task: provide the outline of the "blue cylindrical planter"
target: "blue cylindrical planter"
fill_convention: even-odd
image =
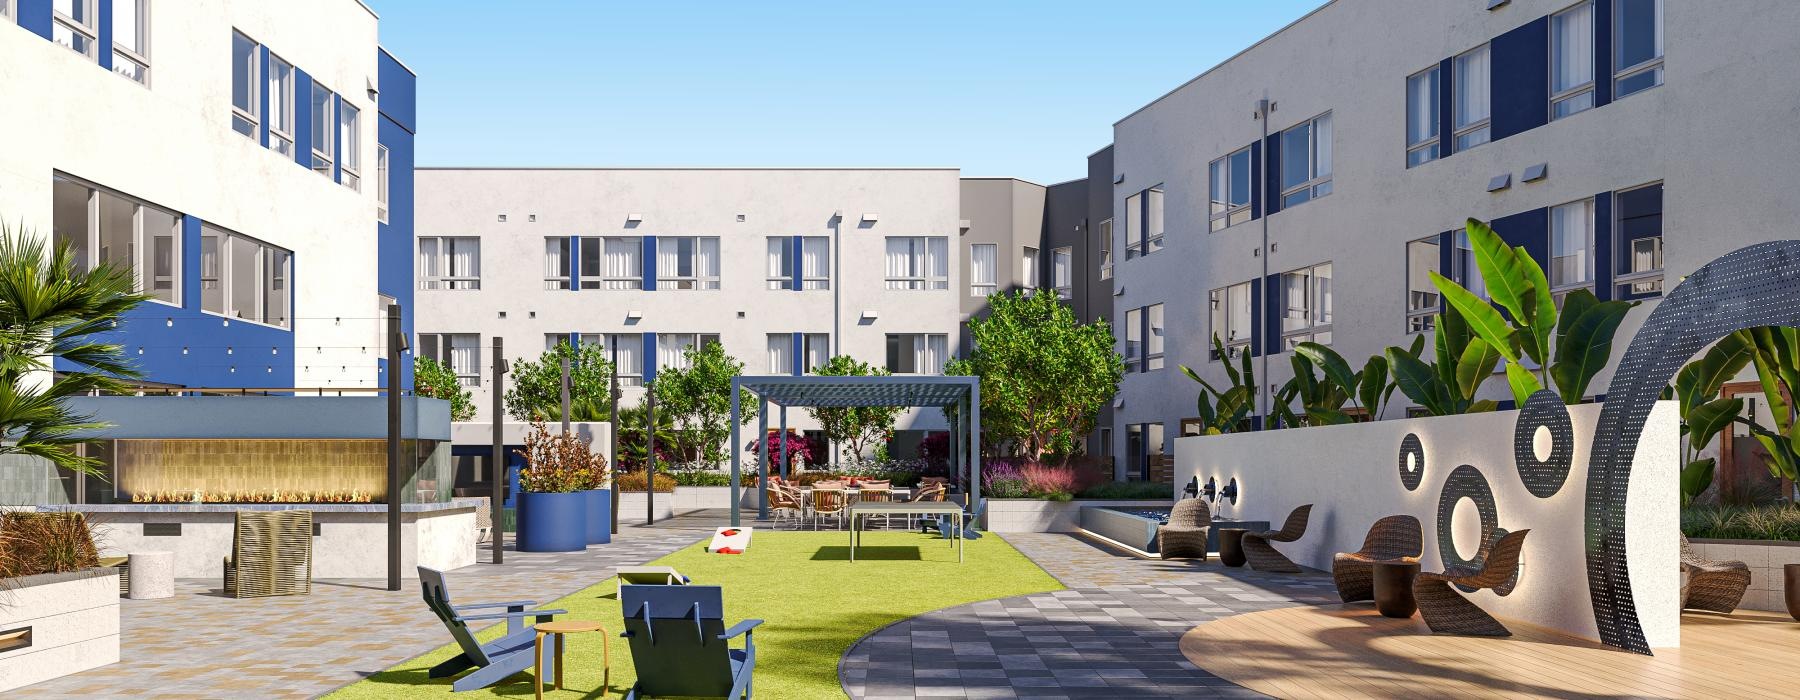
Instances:
[[[517,499],[516,541],[519,551],[536,552],[563,552],[584,550],[586,545],[588,500],[584,492],[552,493],[520,492]]]
[[[586,544],[610,544],[611,534],[611,489],[596,489],[581,492],[586,498]]]

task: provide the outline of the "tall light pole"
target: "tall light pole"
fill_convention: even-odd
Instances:
[[[387,360],[387,474],[386,479],[387,501],[387,590],[399,591],[401,586],[402,514],[401,498],[402,484],[401,386],[401,356],[408,348],[407,338],[402,330],[401,307],[391,303],[387,308],[388,355]]]
[[[504,358],[503,337],[495,335],[492,343],[491,426],[492,452],[490,458],[491,503],[490,510],[491,543],[493,563],[502,565],[504,556],[503,544],[504,536],[504,491],[507,475],[503,433],[504,421],[503,401],[504,385],[504,376],[508,368]]]

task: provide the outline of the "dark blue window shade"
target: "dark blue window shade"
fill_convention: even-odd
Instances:
[[[1257,185],[1261,180],[1262,165],[1261,161],[1262,151],[1262,145],[1261,140],[1250,144],[1250,185],[1251,216],[1252,220],[1262,217],[1262,199],[1261,190]]]
[[[1263,288],[1268,291],[1262,295],[1262,325],[1265,347],[1270,354],[1278,354],[1282,352],[1280,319],[1282,314],[1281,283],[1280,274],[1267,275],[1263,280]]]
[[[1492,140],[1499,140],[1548,123],[1549,106],[1549,74],[1548,17],[1541,17],[1533,21],[1497,37],[1491,43],[1491,77],[1490,84]]]
[[[657,367],[657,334],[653,332],[646,332],[641,335],[644,345],[643,352],[642,371],[643,381],[647,385],[654,381]]]
[[[804,333],[794,331],[791,335],[792,351],[792,375],[800,376],[806,373],[806,361],[804,343]]]
[[[1611,299],[1613,295],[1613,280],[1615,269],[1611,263],[1612,257],[1612,225],[1614,198],[1611,192],[1596,195],[1595,200],[1593,230],[1593,248],[1591,255],[1595,269],[1595,294],[1602,301]]]
[[[311,169],[312,145],[311,140],[313,116],[309,101],[312,90],[312,80],[309,74],[295,66],[294,73],[294,92],[296,103],[293,107],[294,117],[294,160],[303,167]],[[309,100],[303,104],[298,103],[303,100]]]
[[[95,48],[99,67],[111,71],[113,64],[113,11],[112,6],[113,0],[99,0],[95,3],[97,16],[96,32],[97,44]]]
[[[258,87],[261,118],[258,127],[260,144],[266,149],[270,144],[270,123],[272,119],[270,112],[271,96],[269,90],[269,52],[266,46],[258,46],[259,74]]]
[[[1490,225],[1509,246],[1523,246],[1527,253],[1542,267],[1548,265],[1549,233],[1549,208],[1540,208],[1496,219]]]
[[[1271,215],[1280,211],[1281,207],[1280,193],[1281,189],[1281,164],[1280,133],[1275,133],[1267,137],[1264,141],[1264,148],[1265,158],[1261,159],[1267,166],[1263,175],[1264,188],[1266,196],[1265,208],[1267,214]]]
[[[1617,193],[1613,198],[1618,226],[1617,249],[1610,258],[1596,258],[1612,268],[1612,272],[1632,269],[1633,242],[1645,239],[1661,238],[1663,231],[1662,219],[1664,188],[1661,183]],[[1617,291],[1621,298],[1629,299],[1653,298],[1660,295],[1656,292],[1635,294],[1626,288]]]
[[[1438,237],[1439,249],[1438,274],[1463,284],[1463,280],[1458,279],[1455,263],[1456,230],[1442,232]],[[1438,310],[1441,314],[1446,302],[1440,293],[1438,299]]]
[[[657,241],[655,236],[643,236],[641,254],[643,273],[643,289],[647,291],[655,291],[657,287]]]
[[[1455,90],[1454,67],[1454,57],[1441,60],[1438,68],[1439,80],[1439,103],[1438,118],[1440,158],[1451,156],[1454,152],[1454,100]]]
[[[1612,97],[1613,53],[1612,49],[1613,35],[1613,4],[1611,0],[1594,0],[1594,86],[1594,103],[1596,108],[1610,103]]]
[[[1262,307],[1262,291],[1263,287],[1261,279],[1252,279],[1250,283],[1250,301],[1252,318],[1251,322],[1254,329],[1256,322],[1256,315]],[[1262,334],[1253,330],[1250,334],[1250,346],[1249,351],[1253,357],[1260,355],[1262,350]]]

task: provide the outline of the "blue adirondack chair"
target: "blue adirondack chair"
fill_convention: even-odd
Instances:
[[[719,586],[624,585],[619,594],[626,630],[620,635],[628,639],[638,680],[626,695],[626,700],[655,696],[751,698],[751,680],[756,658],[752,629],[764,621],[757,619],[744,620],[725,630],[722,613],[722,592]],[[743,635],[744,649],[730,649],[728,640]]]
[[[471,668],[478,669],[452,682],[453,690],[458,692],[484,688],[519,672],[533,668],[535,660],[534,649],[535,634],[532,627],[524,624],[524,617],[533,616],[536,622],[550,622],[556,614],[565,614],[566,610],[528,610],[538,602],[530,601],[452,605],[442,572],[421,566],[418,570],[425,603],[446,627],[461,649],[461,653],[429,669],[428,678],[439,678],[452,676]],[[503,637],[484,644],[477,641],[468,625],[472,621],[495,620],[506,619],[507,631]],[[544,661],[544,674],[554,676],[554,659],[547,648]],[[505,612],[466,614],[462,611],[504,608]]]
[[[964,519],[965,526],[960,535],[966,540],[973,540],[980,539],[982,535],[978,528],[978,522],[984,515],[989,501],[983,499],[972,513],[966,513]],[[942,539],[949,539],[956,533],[957,525],[952,519],[946,516],[939,519],[939,532]]]

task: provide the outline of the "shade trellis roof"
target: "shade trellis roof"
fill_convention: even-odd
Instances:
[[[826,408],[874,406],[898,407],[939,407],[959,405],[970,398],[978,385],[978,378],[961,376],[777,376],[743,376],[735,380],[740,387],[778,406]]]

